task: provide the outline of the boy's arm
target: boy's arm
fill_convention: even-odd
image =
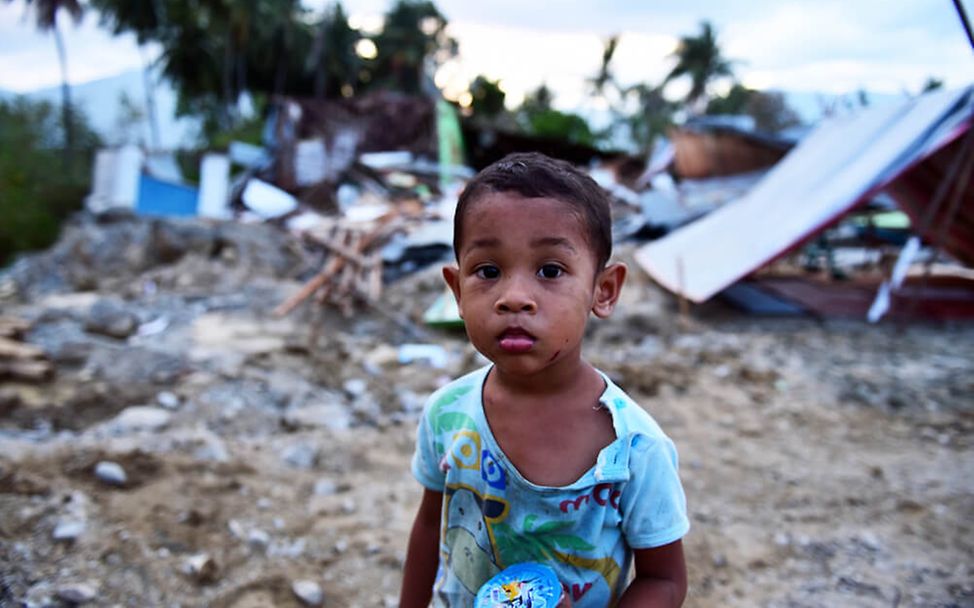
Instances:
[[[400,608],[425,607],[429,605],[439,560],[439,538],[441,509],[443,493],[424,489],[420,505],[414,521],[408,544],[399,604]]]
[[[619,601],[619,608],[634,607],[678,607],[682,605],[687,591],[687,578],[685,562],[681,540],[656,548],[634,550],[635,577]]]

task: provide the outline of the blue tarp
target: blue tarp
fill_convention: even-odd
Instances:
[[[198,191],[192,187],[160,180],[143,173],[140,178],[138,197],[136,205],[136,210],[139,214],[176,217],[191,217],[197,215]]]

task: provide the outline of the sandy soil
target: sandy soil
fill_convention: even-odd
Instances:
[[[395,605],[407,535],[420,487],[407,473],[418,406],[424,395],[451,377],[480,364],[460,333],[404,329],[440,292],[435,268],[398,281],[386,293],[387,313],[364,311],[350,321],[325,313],[313,332],[310,313],[274,320],[268,311],[301,284],[294,280],[247,280],[249,286],[228,285],[220,303],[155,271],[155,284],[173,288],[125,294],[124,302],[145,323],[164,308],[170,322],[164,331],[120,340],[94,336],[82,329],[93,294],[61,293],[56,297],[4,300],[0,313],[31,319],[36,326],[27,339],[46,348],[58,364],[57,379],[41,386],[6,382],[0,393],[0,605],[67,606],[72,593],[95,592],[90,606],[303,606],[291,590],[294,580],[312,580],[322,586],[327,607]],[[696,309],[688,320],[677,317],[670,300],[636,272],[613,319],[592,326],[587,355],[645,406],[677,442],[693,526],[685,542],[690,575],[688,606],[974,606],[974,326],[870,326],[860,323],[754,319],[714,306]],[[397,345],[423,338],[446,349],[446,367],[397,361]],[[168,404],[166,424],[148,430],[124,426],[115,416],[127,406]],[[123,486],[109,486],[93,474],[100,461],[116,461],[129,477]],[[55,528],[74,521],[84,527],[71,541],[54,539]],[[72,349],[53,339],[75,335]],[[179,273],[192,272],[192,263],[183,261]]]

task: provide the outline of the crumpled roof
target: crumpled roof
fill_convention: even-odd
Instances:
[[[894,194],[903,192],[904,184],[924,194],[914,194],[905,211],[916,217],[931,199],[953,155],[959,135],[969,129],[974,112],[974,85],[959,90],[934,92],[896,104],[868,108],[858,114],[833,118],[822,122],[745,196],[731,202],[703,218],[637,250],[636,259],[659,284],[696,302],[703,302],[741,278],[795,248],[886,187],[891,187]],[[963,260],[970,260],[971,191],[969,187],[961,202],[964,210],[950,230],[949,250]],[[931,231],[943,224],[933,221]]]

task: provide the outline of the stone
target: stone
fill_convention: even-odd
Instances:
[[[294,594],[304,605],[314,607],[319,607],[323,605],[324,599],[324,594],[320,585],[314,581],[308,580],[300,580],[292,582],[292,590]]]
[[[268,533],[258,528],[252,528],[247,535],[247,542],[249,546],[257,550],[262,551],[266,550],[270,543],[270,537]]]
[[[201,553],[189,557],[186,562],[186,570],[198,583],[205,584],[213,583],[218,579],[219,573],[219,569],[215,560],[209,555],[205,553]]]
[[[129,337],[137,330],[139,323],[138,317],[124,308],[121,304],[110,299],[100,299],[94,303],[89,311],[85,324],[85,329],[90,332],[118,339],[124,339]]]
[[[163,409],[149,406],[132,406],[125,409],[110,422],[110,427],[114,432],[125,433],[144,430],[155,431],[165,428],[171,421],[171,413]]]
[[[56,593],[57,597],[63,601],[75,605],[81,605],[92,601],[97,597],[98,591],[96,587],[90,584],[84,583],[76,583],[67,585],[58,589]]]
[[[351,418],[345,408],[339,403],[323,403],[290,409],[283,414],[283,425],[289,429],[312,428],[325,428],[338,431],[348,429],[351,425]]]
[[[83,534],[86,528],[86,522],[79,520],[62,520],[56,525],[53,532],[53,539],[59,541],[74,541]]]
[[[354,398],[358,397],[365,393],[368,388],[367,382],[364,379],[358,378],[347,379],[343,384],[343,389],[349,397]]]
[[[116,462],[108,461],[102,461],[97,463],[94,472],[96,477],[104,483],[114,486],[124,486],[127,482],[127,475],[123,467]]]
[[[313,492],[315,496],[321,496],[321,497],[334,495],[338,492],[338,488],[333,480],[323,478],[316,481],[313,488]]]
[[[305,443],[299,443],[286,447],[281,453],[281,457],[284,462],[297,469],[310,470],[316,465],[319,456],[318,451],[315,447]]]
[[[162,391],[156,396],[156,400],[159,405],[168,410],[175,410],[180,406],[181,402],[179,397],[175,394],[169,391]]]

